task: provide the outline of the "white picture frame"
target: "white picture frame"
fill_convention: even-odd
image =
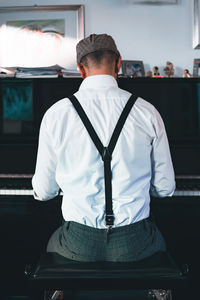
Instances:
[[[84,5],[53,5],[41,6],[35,5],[33,6],[18,6],[0,7],[0,26],[1,32],[0,65],[6,67],[20,66],[30,67],[34,67],[58,65],[71,69],[76,70],[76,44],[85,37],[84,22]],[[34,37],[29,44],[27,37],[30,38],[30,35],[26,29],[27,29],[33,33]],[[47,34],[43,40],[42,40],[38,34],[40,32]],[[16,43],[15,51],[15,55],[13,55],[13,47]],[[59,36],[67,39],[58,38]],[[49,43],[49,37],[51,40]]]
[[[71,37],[77,39],[77,41],[84,38],[85,34],[84,25],[84,5],[55,5],[41,6],[35,5],[33,6],[18,6],[0,7],[0,26],[4,24],[8,21],[27,20],[32,19],[37,20],[38,19],[64,18],[66,22],[66,26],[65,36]]]
[[[193,49],[200,49],[200,0],[193,0]]]

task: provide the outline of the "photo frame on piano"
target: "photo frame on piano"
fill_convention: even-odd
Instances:
[[[145,75],[144,66],[143,61],[129,60],[122,60],[121,64],[122,68],[122,75],[129,77],[144,77]]]

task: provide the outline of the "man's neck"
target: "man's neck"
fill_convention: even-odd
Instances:
[[[114,69],[112,72],[109,70],[103,68],[99,69],[96,69],[89,71],[89,69],[86,77],[90,76],[101,75],[108,75],[113,76],[116,80],[117,76],[117,75],[114,71]]]

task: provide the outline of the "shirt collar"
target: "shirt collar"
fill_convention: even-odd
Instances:
[[[79,89],[90,89],[90,88],[94,89],[99,88],[118,87],[118,86],[117,82],[113,76],[109,75],[95,75],[93,76],[89,76],[83,80],[83,81],[81,84]]]

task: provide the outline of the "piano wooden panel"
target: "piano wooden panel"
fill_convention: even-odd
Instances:
[[[62,216],[60,208],[61,204],[61,195],[50,201],[42,202],[34,200],[32,196],[32,190],[29,188],[7,188],[0,186],[0,234],[1,239],[0,256],[1,273],[3,277],[0,284],[11,286],[17,289],[21,289],[19,293],[24,290],[24,282],[23,271],[26,263],[35,261],[39,256],[41,251],[45,249],[47,241],[51,234],[62,222]],[[152,199],[151,208],[157,224],[165,238],[169,249],[172,253],[178,262],[185,262],[191,264],[194,279],[197,275],[200,264],[199,256],[200,250],[199,242],[200,238],[200,190],[183,190],[176,190],[175,194],[172,198]],[[81,83],[81,79],[77,78],[73,78],[65,79],[60,78],[56,79],[32,79],[33,88],[35,125],[35,136],[24,139],[16,136],[11,138],[7,137],[1,135],[2,129],[2,95],[1,86],[2,80],[0,80],[0,174],[33,174],[34,172],[37,149],[37,142],[40,122],[45,111],[54,103],[60,99],[75,92]],[[139,78],[133,79],[119,78],[119,86],[154,102],[159,106],[160,97],[165,93],[165,97],[174,97],[179,96],[185,93],[188,98],[196,97],[197,91],[197,86],[200,82],[200,79],[161,79]],[[193,140],[187,145],[182,141],[176,141],[170,140],[170,146],[176,174],[177,176],[177,170],[183,172],[183,174],[200,176],[200,161],[199,157],[200,149],[200,145],[199,141]],[[183,84],[191,85],[192,94],[188,95],[187,89],[182,90]],[[10,277],[10,269],[19,277],[17,281]],[[193,164],[192,174],[186,173]],[[14,288],[9,290],[12,294],[16,295]],[[177,85],[181,90],[175,90]],[[9,257],[9,268],[7,263]],[[0,185],[2,180],[0,175]],[[15,79],[16,82],[21,79]]]

